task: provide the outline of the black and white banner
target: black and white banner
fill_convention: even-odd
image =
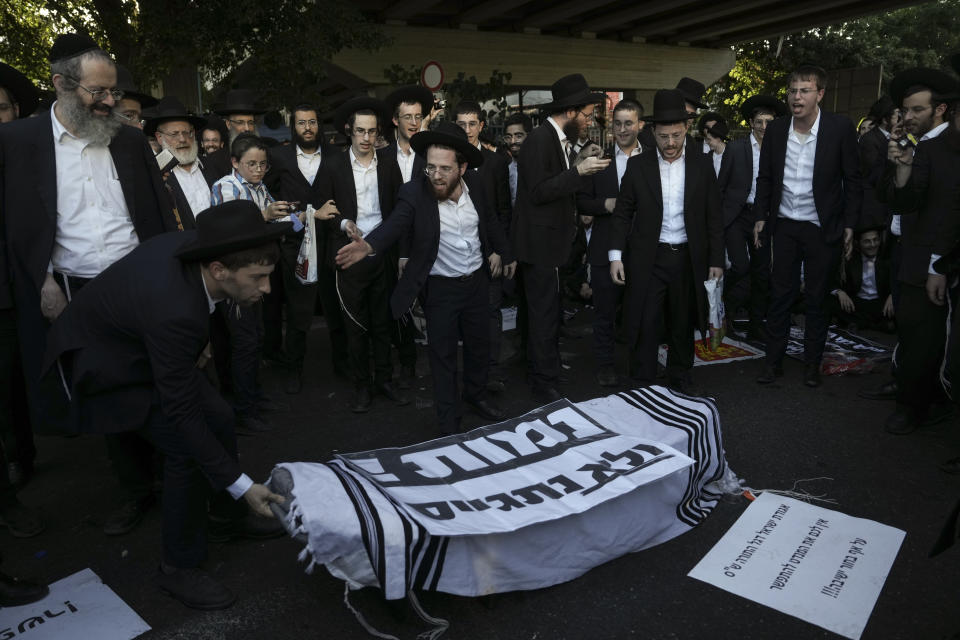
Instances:
[[[539,522],[551,520],[586,511],[596,505],[693,464],[693,460],[662,443],[609,430],[564,398],[502,423],[408,447],[383,449],[336,456],[375,484],[400,505],[432,535],[479,535],[512,531]]]

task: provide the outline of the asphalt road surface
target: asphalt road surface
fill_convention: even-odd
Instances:
[[[862,637],[870,639],[942,639],[960,637],[960,546],[930,560],[927,555],[960,491],[960,477],[943,474],[936,465],[960,453],[960,429],[956,419],[905,437],[886,434],[881,425],[894,404],[857,398],[857,390],[882,383],[887,372],[827,378],[818,390],[802,386],[802,364],[787,360],[785,378],[766,388],[754,384],[759,360],[698,368],[695,381],[719,403],[728,463],[745,484],[758,489],[790,489],[799,479],[828,478],[804,485],[837,501],[830,508],[906,530],[906,537]],[[370,637],[343,604],[343,585],[321,567],[310,576],[296,560],[301,546],[292,540],[211,545],[207,569],[239,594],[237,604],[222,612],[192,611],[160,593],[153,582],[159,556],[160,518],[156,509],[129,535],[111,538],[101,532],[102,521],[119,499],[101,437],[40,437],[37,475],[21,493],[21,500],[43,512],[48,530],[26,541],[0,531],[5,572],[52,582],[89,566],[153,628],[143,639],[346,639]],[[699,527],[664,544],[611,561],[570,582],[535,591],[468,599],[440,593],[422,593],[421,602],[428,613],[451,621],[446,637],[453,640],[712,639],[766,640],[840,637],[820,628],[686,576],[747,507],[745,498],[722,502]],[[369,413],[358,417],[346,408],[351,386],[329,373],[325,331],[320,320],[312,332],[303,393],[285,396],[277,371],[264,370],[265,387],[290,407],[272,415],[273,434],[239,440],[243,467],[256,480],[264,480],[277,461],[325,461],[333,453],[409,444],[436,437],[427,355],[421,349],[414,403],[400,410],[378,397]],[[591,310],[585,309],[571,321],[572,330],[582,336],[561,342],[569,380],[561,389],[573,402],[610,393],[595,383],[589,327]],[[414,638],[427,628],[406,603],[385,603],[373,589],[352,594],[351,601],[376,628],[402,638]],[[509,364],[510,385],[497,400],[509,415],[518,415],[538,405],[529,395],[521,362]],[[464,428],[482,425],[478,416],[468,416]]]

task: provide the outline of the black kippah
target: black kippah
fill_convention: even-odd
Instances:
[[[91,50],[100,49],[99,45],[87,34],[79,33],[70,33],[58,36],[54,42],[49,54],[48,58],[50,62],[55,62],[62,59],[71,58]]]

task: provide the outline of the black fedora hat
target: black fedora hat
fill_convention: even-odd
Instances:
[[[787,108],[784,102],[773,96],[767,95],[755,95],[747,99],[740,107],[740,113],[744,121],[749,122],[753,116],[755,110],[761,108],[772,111],[776,118],[786,115]]]
[[[48,60],[52,62],[77,56],[87,52],[101,48],[88,34],[75,32],[60,35],[55,39],[48,56]]]
[[[707,108],[707,104],[703,103],[703,94],[705,93],[706,87],[700,82],[688,77],[682,77],[677,84],[675,89],[680,92],[686,102],[688,102],[699,108]]]
[[[869,111],[868,117],[876,123],[880,123],[883,119],[889,115],[897,108],[890,96],[884,95],[874,102]]]
[[[701,114],[697,122],[697,130],[702,133],[706,128],[706,123],[711,120],[717,122],[724,121],[724,118],[719,113],[712,111],[708,111]]]
[[[215,104],[213,108],[213,112],[219,115],[224,116],[235,114],[244,114],[259,115],[264,113],[268,110],[256,102],[254,92],[248,89],[232,89],[226,93],[223,101]]]
[[[708,133],[725,141],[729,141],[729,128],[725,119],[719,114],[715,112],[707,112],[700,117],[698,124],[698,130],[702,133]],[[714,121],[714,125],[710,127],[705,126],[708,121]]]
[[[652,114],[643,118],[644,122],[661,123],[683,122],[697,116],[686,111],[686,99],[680,91],[675,89],[663,89],[657,91],[654,97],[654,106]]]
[[[334,125],[337,132],[346,136],[345,128],[352,114],[362,110],[371,110],[378,114],[378,124],[381,134],[390,121],[383,101],[365,95],[361,95],[350,99],[339,106],[336,110],[334,120]]]
[[[906,93],[909,88],[915,86],[922,86],[944,97],[953,98],[958,95],[958,84],[956,79],[946,72],[932,68],[920,67],[905,70],[897,74],[892,80],[890,86],[890,95],[895,105],[901,107]]]
[[[116,88],[125,92],[123,97],[138,101],[142,108],[148,108],[158,104],[158,100],[152,96],[139,91],[131,73],[127,68],[117,63],[117,84]]]
[[[23,74],[14,68],[0,61],[0,86],[8,92],[10,99],[18,105],[19,111],[18,118],[25,118],[32,114],[37,108],[40,98],[40,93],[31,81]]]
[[[391,93],[384,99],[384,103],[389,115],[391,119],[395,113],[398,106],[402,103],[419,103],[421,106],[421,114],[425,117],[429,115],[433,107],[434,101],[433,93],[424,87],[417,85],[409,85],[400,88]]]
[[[435,144],[451,147],[466,157],[469,168],[475,168],[483,164],[483,156],[481,150],[470,144],[465,131],[455,124],[448,121],[442,121],[434,129],[420,132],[411,137],[410,143],[415,152],[426,158],[427,148]]]
[[[181,102],[175,96],[166,96],[151,110],[150,115],[145,121],[144,130],[145,135],[152,136],[160,124],[170,121],[188,121],[198,132],[205,127],[207,122],[206,118],[190,114]]]
[[[250,200],[233,200],[208,208],[196,216],[196,239],[182,246],[175,255],[183,261],[187,262],[220,257],[238,251],[263,245],[280,239],[283,235],[292,233],[292,222],[280,222],[266,223],[258,206]]]
[[[605,100],[605,94],[596,92],[591,93],[585,77],[578,73],[565,76],[554,82],[551,88],[552,102],[540,106],[544,109],[555,109],[600,103]]]

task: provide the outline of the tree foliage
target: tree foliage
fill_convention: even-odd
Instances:
[[[473,101],[482,104],[490,100],[494,101],[494,110],[503,111],[506,107],[506,98],[512,73],[494,69],[486,83],[480,83],[475,76],[466,76],[465,72],[460,72],[451,80],[445,82],[441,88],[447,105],[446,110],[448,117],[452,115],[453,110],[461,101]],[[414,65],[405,66],[394,64],[384,70],[384,76],[390,84],[400,86],[420,83],[420,68]]]

